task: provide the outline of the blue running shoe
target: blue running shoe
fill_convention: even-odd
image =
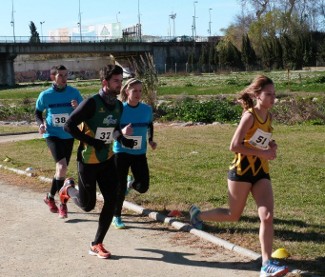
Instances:
[[[199,230],[202,230],[203,228],[203,221],[198,219],[198,216],[201,212],[199,208],[194,205],[192,205],[189,211],[190,215],[190,222],[193,227]]]
[[[261,268],[260,277],[267,277],[280,276],[284,276],[289,271],[287,266],[283,265],[280,265],[279,262],[278,262],[274,260],[268,260]]]
[[[122,220],[121,217],[113,217],[112,223],[115,228],[118,229],[124,229],[126,228],[125,225]]]
[[[134,181],[134,179],[132,175],[128,175],[127,178],[127,188],[125,192],[125,195],[126,197],[133,188],[132,185]]]

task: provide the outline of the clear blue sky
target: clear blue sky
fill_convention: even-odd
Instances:
[[[175,35],[192,35],[192,28],[194,12],[194,5],[196,12],[196,34],[199,36],[207,36],[209,25],[209,9],[212,8],[211,12],[211,30],[212,35],[223,35],[220,29],[228,27],[230,23],[233,23],[236,15],[240,14],[241,7],[237,0],[198,0],[196,4],[191,0],[120,0],[114,1],[102,0],[58,0],[52,1],[36,0],[1,0],[0,19],[0,36],[13,36],[13,29],[10,23],[12,19],[12,1],[14,5],[15,36],[30,36],[29,24],[30,20],[34,22],[40,35],[47,36],[49,30],[67,27],[68,28],[77,27],[79,11],[79,1],[80,1],[81,21],[83,25],[88,25],[113,23],[117,21],[121,22],[123,28],[129,27],[138,23],[138,2],[139,2],[142,31],[143,35],[158,35],[162,36],[173,35],[173,20],[170,20],[169,15],[176,12],[175,27]],[[46,21],[41,25],[42,21]]]

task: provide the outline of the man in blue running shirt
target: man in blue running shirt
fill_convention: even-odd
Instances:
[[[52,67],[50,72],[53,82],[51,87],[40,93],[36,102],[36,109],[35,111],[36,121],[39,127],[39,132],[46,140],[47,145],[51,153],[56,164],[56,168],[50,191],[43,200],[48,206],[51,212],[55,213],[59,212],[59,217],[63,218],[66,217],[67,211],[67,207],[64,205],[56,206],[54,198],[55,194],[60,190],[66,177],[67,169],[71,156],[73,147],[74,139],[71,135],[64,130],[64,125],[71,112],[80,104],[83,99],[79,91],[71,86],[67,85],[67,81],[68,71],[65,66],[61,65],[60,66]],[[44,112],[45,118],[42,117]]]

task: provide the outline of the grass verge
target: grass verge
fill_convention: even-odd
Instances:
[[[325,275],[325,223],[324,219],[325,185],[323,181],[325,176],[325,151],[323,126],[289,126],[280,125],[275,127],[274,137],[279,145],[278,158],[271,162],[271,174],[275,197],[275,235],[274,248],[285,247],[291,254],[290,261],[299,267],[311,270],[321,275]],[[151,186],[149,191],[142,195],[135,193],[128,194],[127,199],[147,208],[154,209],[164,214],[174,209],[179,210],[186,216],[180,220],[188,220],[188,208],[193,202],[203,209],[227,205],[227,197],[226,176],[228,165],[234,156],[228,149],[229,143],[236,127],[231,125],[218,125],[179,127],[156,125],[155,130],[155,140],[159,143],[156,151],[148,150],[148,158],[151,174]],[[37,174],[51,178],[54,172],[54,163],[43,139],[0,144],[0,156],[1,164],[22,169],[32,166]],[[254,201],[250,198],[240,221],[235,223],[206,223],[206,230],[236,244],[259,252],[258,232],[259,222]],[[69,175],[76,178],[75,151],[69,169]],[[10,162],[2,162],[6,157],[10,157]]]

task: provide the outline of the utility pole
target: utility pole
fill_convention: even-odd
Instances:
[[[212,8],[209,8],[209,27],[208,32],[210,37],[211,35],[211,22],[212,24],[211,19],[211,12]]]

